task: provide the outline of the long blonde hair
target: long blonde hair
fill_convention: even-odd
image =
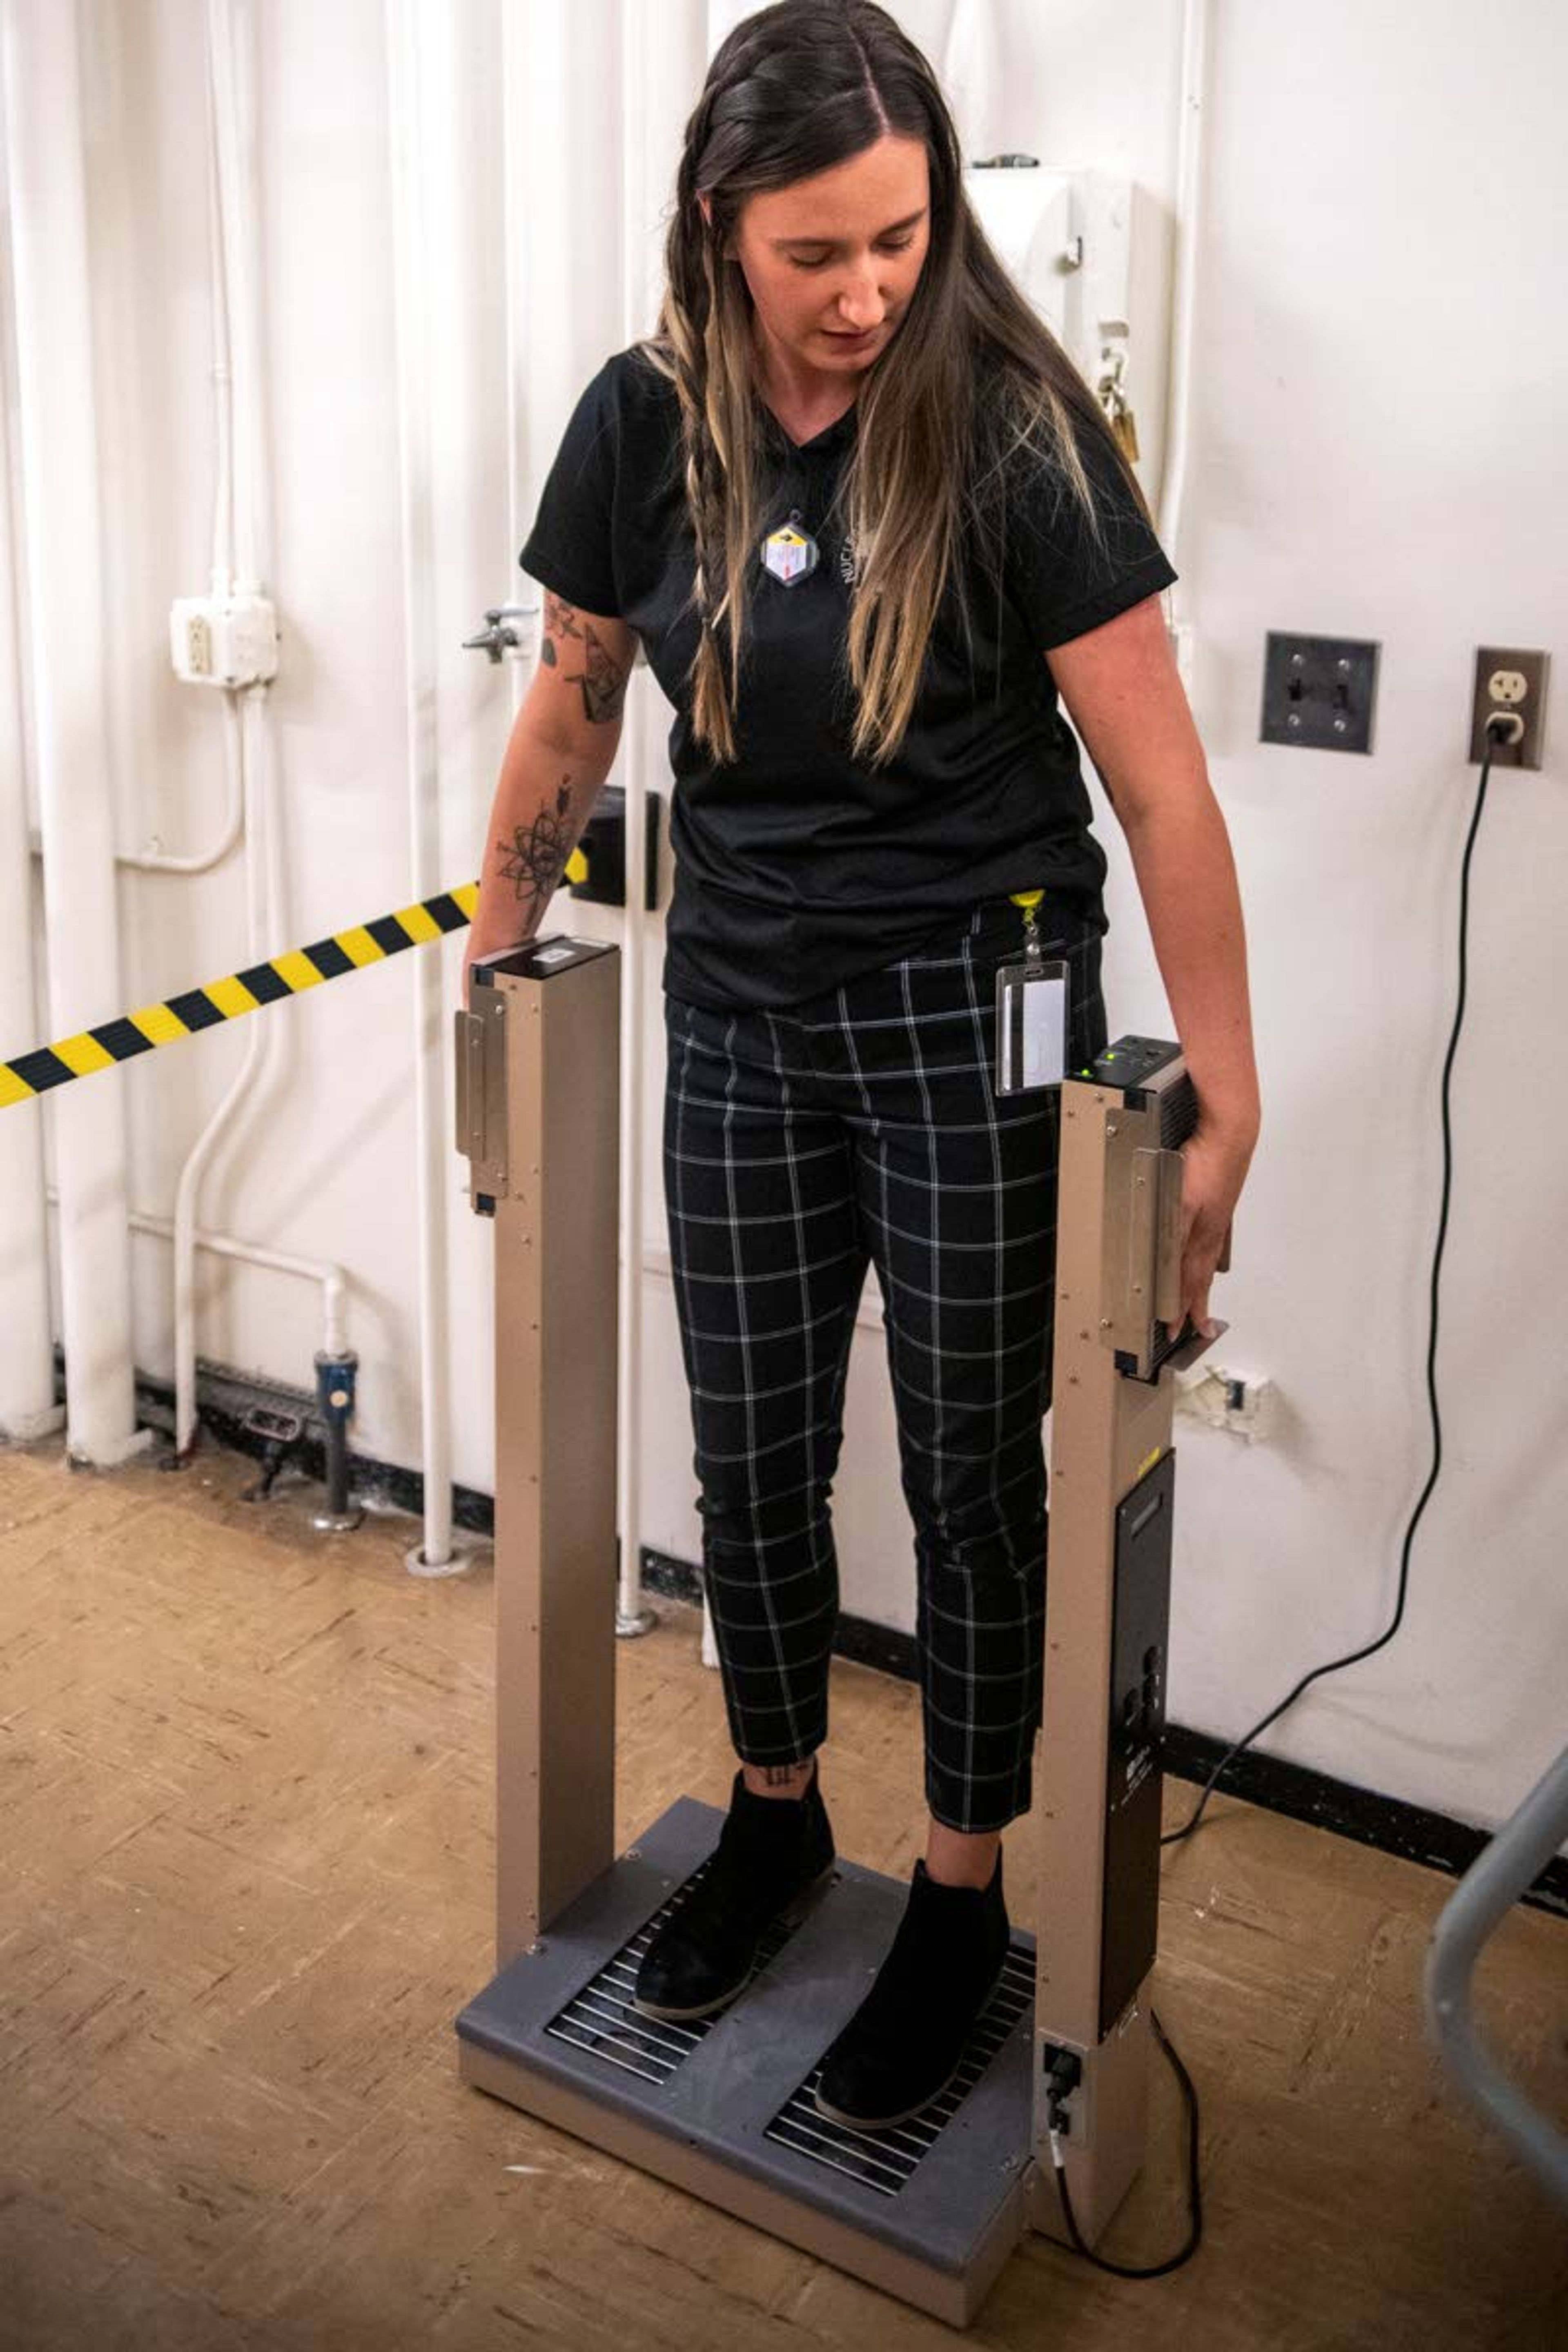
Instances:
[[[679,393],[687,504],[696,545],[692,600],[700,625],[690,677],[695,736],[716,759],[731,760],[755,523],[770,489],[762,445],[749,289],[739,264],[722,257],[747,197],[821,173],[892,133],[923,140],[930,169],[930,242],[916,289],[892,343],[861,377],[856,444],[837,494],[856,560],[847,653],[858,705],[851,751],[875,766],[892,758],[913,710],[932,622],[971,531],[998,573],[1006,518],[1001,489],[1008,459],[1026,444],[1054,464],[1094,543],[1103,545],[1100,520],[1077,444],[1084,433],[1101,436],[1146,520],[1149,507],[1091,390],[996,257],[963,191],[961,151],[950,110],[926,58],[876,0],[779,0],[741,22],[717,49],[685,132],[666,248],[666,285],[657,333],[638,346]]]

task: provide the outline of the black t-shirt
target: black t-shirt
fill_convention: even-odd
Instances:
[[[901,747],[880,770],[853,757],[846,635],[853,559],[827,509],[858,425],[856,407],[802,446],[761,408],[778,490],[760,523],[742,656],[733,762],[716,761],[694,740],[687,680],[696,648],[692,535],[684,499],[677,390],[640,352],[614,354],[584,391],[564,434],[520,561],[530,576],[571,604],[630,625],[676,714],[669,739],[675,888],[668,919],[664,987],[672,995],[712,1008],[786,1005],[910,952],[984,899],[1037,887],[1081,914],[1098,911],[1106,862],[1095,838],[1076,744],[1043,655],[1164,588],[1177,577],[1096,435],[1079,444],[1103,519],[1107,553],[1097,551],[1061,481],[1040,458],[1021,451],[1007,493],[1000,597],[983,572],[970,595],[967,639],[951,579],[931,633],[921,688]],[[787,584],[763,566],[761,541],[795,514],[820,548],[815,569]]]

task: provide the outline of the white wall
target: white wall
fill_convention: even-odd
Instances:
[[[1198,634],[1194,707],[1237,849],[1250,929],[1267,1126],[1217,1307],[1234,1325],[1226,1356],[1279,1383],[1285,1422],[1268,1447],[1183,1424],[1172,1714],[1234,1738],[1314,1663],[1370,1640],[1392,1611],[1399,1536],[1427,1465],[1422,1364],[1438,1168],[1436,1082],[1452,1006],[1458,856],[1477,774],[1464,761],[1472,649],[1484,640],[1550,646],[1564,613],[1563,319],[1555,301],[1568,20],[1546,0],[1498,0],[1482,73],[1468,6],[1215,0],[1191,463],[1178,594]],[[1497,780],[1476,864],[1471,1012],[1456,1081],[1456,1177],[1440,1360],[1448,1463],[1417,1541],[1405,1627],[1387,1652],[1311,1692],[1262,1744],[1303,1763],[1482,1823],[1508,1811],[1562,1742],[1568,1614],[1560,1419],[1568,1121],[1545,1050],[1566,995],[1562,730],[1549,717],[1547,769]],[[274,696],[292,946],[405,902],[408,868],[384,31],[376,0],[270,0],[259,15],[267,382],[285,662]],[[443,847],[451,883],[473,877],[516,680],[458,645],[517,583],[513,557],[571,397],[605,353],[645,325],[677,141],[710,44],[744,8],[660,0],[661,73],[626,57],[616,0],[521,7],[529,58],[522,511],[508,516],[498,0],[434,12],[429,98],[448,149],[431,231],[445,261],[434,372]],[[167,602],[206,584],[213,454],[199,0],[124,0],[89,11],[98,382],[121,847],[205,838],[219,796],[217,714],[164,676]],[[407,958],[258,1016],[288,1024],[283,1076],[224,1154],[202,1221],[348,1266],[362,1452],[414,1465],[420,1450]],[[1176,0],[992,0],[953,72],[965,148],[1124,168],[1166,209],[1173,194],[1181,12]],[[847,1608],[912,1628],[912,1571],[873,1295],[857,1342],[837,1511]],[[659,1271],[659,922],[649,920],[643,1542],[696,1559],[689,1436],[668,1283]],[[1271,627],[1376,636],[1384,649],[1371,757],[1283,751],[1257,742],[1264,632]],[[245,903],[239,862],[195,883],[124,875],[122,1009],[234,968]],[[243,1040],[229,1028],[91,1082],[127,1089],[136,1207],[168,1213],[177,1164],[226,1086]],[[315,1302],[273,1275],[205,1266],[200,1354],[309,1384]],[[470,1216],[450,1162],[455,1476],[490,1488],[488,1229]],[[1169,1027],[1112,819],[1110,993],[1114,1028]],[[168,1248],[134,1240],[136,1361],[171,1376]],[[667,707],[644,669],[626,740],[661,791]],[[952,0],[895,10],[940,64]],[[613,915],[563,902],[563,927],[614,938]],[[457,1002],[460,944],[438,952]]]
[[[1489,19],[1488,56],[1509,60],[1500,76],[1479,73],[1472,12],[1462,6],[1248,4],[1215,7],[1192,457],[1180,593],[1199,635],[1194,707],[1236,848],[1249,927],[1266,1131],[1237,1223],[1236,1271],[1215,1294],[1230,1360],[1276,1380],[1289,1415],[1280,1443],[1259,1448],[1182,1423],[1171,1707],[1181,1721],[1235,1738],[1315,1664],[1371,1641],[1393,1613],[1400,1538],[1429,1465],[1423,1369],[1440,1167],[1437,1087],[1455,997],[1458,861],[1479,772],[1465,763],[1473,650],[1482,643],[1552,646],[1568,613],[1562,529],[1568,470],[1561,433],[1568,335],[1540,302],[1568,191],[1562,135],[1568,20],[1546,0],[1510,0]],[[1540,1087],[1541,1045],[1568,997],[1562,751],[1549,739],[1544,770],[1495,781],[1474,867],[1470,1007],[1454,1083],[1455,1174],[1438,1370],[1447,1465],[1415,1540],[1405,1626],[1379,1656],[1315,1686],[1260,1744],[1294,1759],[1476,1822],[1506,1812],[1568,1737],[1564,1468],[1555,1433],[1564,1397],[1568,1112]],[[1094,5],[999,9],[1010,61],[983,121],[964,125],[980,145],[1114,155],[1156,185],[1169,184],[1173,9]],[[1374,751],[1368,757],[1284,750],[1258,742],[1264,634],[1269,627],[1373,637],[1383,644]],[[1124,857],[1117,857],[1107,987],[1114,1027],[1169,1029]],[[1513,451],[1530,453],[1517,493],[1507,483]]]

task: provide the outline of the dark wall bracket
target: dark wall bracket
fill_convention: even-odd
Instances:
[[[1347,751],[1370,751],[1380,646],[1375,642],[1268,633],[1267,637],[1260,738],[1261,741]]]
[[[605,787],[602,791],[565,874],[571,895],[590,902],[618,906],[626,903],[626,794],[622,787]],[[660,794],[649,792],[646,800],[646,909],[656,910],[659,902]]]

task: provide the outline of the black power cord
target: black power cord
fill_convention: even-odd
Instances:
[[[1411,1551],[1415,1532],[1438,1478],[1442,1464],[1442,1431],[1436,1381],[1440,1276],[1448,1223],[1452,1174],[1449,1084],[1465,1014],[1468,987],[1468,939],[1471,858],[1486,800],[1491,765],[1493,730],[1517,741],[1520,721],[1495,712],[1486,724],[1487,746],[1462,862],[1460,898],[1458,1001],[1442,1074],[1441,1113],[1443,1152],[1440,1214],[1429,1284],[1429,1330],[1426,1373],[1433,1445],[1432,1465],[1403,1538],[1395,1613],[1384,1633],[1364,1647],[1310,1670],[1284,1698],[1226,1750],[1210,1774],[1193,1816],[1178,1830],[1162,1835],[1161,1845],[1169,1845],[1188,1838],[1198,1826],[1209,1799],[1229,1764],[1299,1698],[1313,1681],[1369,1657],[1391,1641],[1400,1626],[1405,1611]]]
[[[1199,2138],[1199,2105],[1193,2080],[1151,2007],[1151,2026],[1178,2078],[1186,2107],[1188,2126],[1188,2181],[1189,2234],[1180,2251],[1166,2260],[1148,2267],[1124,2265],[1098,2255],[1083,2240],[1071,2205],[1061,2141],[1070,2137],[1070,2118],[1066,2103],[1081,2077],[1081,2064],[1076,2053],[1059,2051],[1047,2074],[1051,2087],[1047,2106],[1051,2155],[1065,2222],[1073,2249],[1095,2267],[1124,2279],[1150,2279],[1166,2275],[1187,2263],[1201,2243],[1203,2226]]]
[[[1369,1657],[1393,1639],[1404,1618],[1413,1540],[1442,1468],[1442,1430],[1436,1381],[1440,1276],[1448,1224],[1452,1180],[1452,1144],[1449,1087],[1467,1004],[1469,888],[1472,856],[1487,797],[1493,737],[1518,740],[1519,721],[1496,713],[1486,723],[1486,750],[1461,865],[1458,998],[1442,1074],[1440,1100],[1443,1150],[1440,1213],[1429,1281],[1429,1331],[1425,1374],[1433,1442],[1433,1462],[1403,1539],[1395,1613],[1384,1633],[1367,1646],[1312,1669],[1268,1713],[1226,1751],[1210,1775],[1190,1820],[1179,1830],[1162,1835],[1162,1846],[1182,1842],[1197,1828],[1210,1797],[1229,1763],[1296,1701],[1314,1680]],[[1166,2261],[1146,2267],[1119,2264],[1097,2255],[1083,2240],[1071,2207],[1061,2141],[1071,2135],[1068,2100],[1082,2076],[1077,2053],[1060,2051],[1049,2071],[1048,2124],[1053,2164],[1065,2223],[1072,2247],[1096,2268],[1127,2279],[1152,2279],[1168,2274],[1188,2262],[1201,2242],[1203,2224],[1198,2097],[1191,2077],[1152,2008],[1151,2025],[1177,2076],[1187,2109],[1189,2233],[1184,2246]]]

